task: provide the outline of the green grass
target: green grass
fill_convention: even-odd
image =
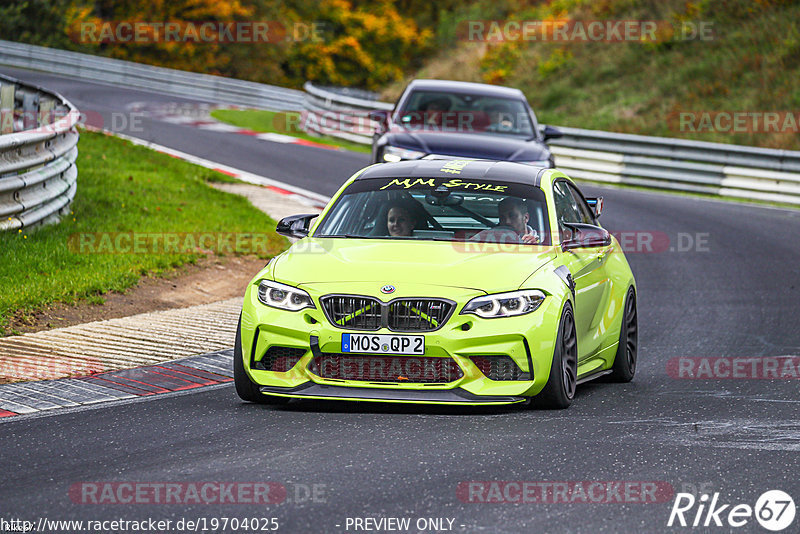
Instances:
[[[196,262],[205,252],[195,249],[179,253],[144,253],[97,253],[107,251],[97,233],[103,232],[124,233],[129,232],[159,234],[214,232],[259,233],[262,245],[257,252],[262,256],[272,256],[287,247],[287,241],[273,232],[275,222],[251,205],[245,198],[216,190],[205,184],[218,173],[105,135],[83,131],[79,142],[78,189],[71,213],[58,224],[30,231],[0,233],[0,248],[3,252],[0,264],[0,335],[5,335],[10,316],[15,313],[25,313],[55,302],[73,302],[82,298],[94,302],[106,291],[123,291],[135,285],[141,277],[171,270],[184,264]],[[129,251],[133,245],[121,240],[118,250]],[[223,254],[238,253],[231,246],[216,251]],[[80,249],[81,240],[94,246]],[[180,247],[188,243],[181,236]]]
[[[457,43],[429,62],[417,75],[430,71],[447,73],[447,77],[474,81],[476,73],[486,82],[517,87],[524,91],[542,123],[589,129],[796,150],[800,150],[800,135],[796,130],[774,131],[732,131],[724,126],[691,132],[691,127],[681,126],[679,113],[696,113],[693,126],[701,126],[702,113],[772,112],[800,114],[800,3],[788,0],[727,0],[723,2],[708,0],[552,0],[528,4],[502,0],[510,13],[497,17],[495,3],[468,2],[447,20],[456,25],[459,20],[513,19],[534,21],[552,18],[591,21],[595,20],[664,21],[663,29],[656,33],[657,41],[599,42],[562,42],[533,41],[486,45],[480,54],[469,56],[464,52],[476,43]],[[711,39],[685,39],[667,28],[681,28],[683,23],[702,24],[711,30]],[[484,8],[485,13],[473,13],[475,6]]]
[[[364,153],[370,153],[370,146],[328,136],[317,136],[306,133],[299,126],[303,119],[299,112],[277,112],[262,110],[245,110],[219,109],[211,112],[211,116],[218,120],[238,127],[260,132],[283,134],[318,143]]]

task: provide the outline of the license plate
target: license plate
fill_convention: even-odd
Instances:
[[[388,354],[404,354],[421,355],[425,353],[424,344],[424,336],[391,335],[383,334],[343,334],[341,342],[341,351],[344,353],[365,353]]]

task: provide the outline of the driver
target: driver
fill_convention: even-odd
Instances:
[[[503,103],[495,103],[485,108],[489,116],[490,123],[486,128],[487,131],[502,132],[510,132],[514,130],[513,118],[509,106]]]
[[[527,224],[529,220],[529,213],[526,204],[521,198],[513,197],[507,197],[499,203],[498,209],[500,226],[508,226],[516,232],[522,243],[535,244],[539,242],[539,238],[538,233]]]

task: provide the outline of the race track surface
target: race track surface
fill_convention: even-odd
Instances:
[[[653,482],[675,493],[696,488],[719,493],[720,504],[753,504],[764,491],[780,488],[800,503],[800,399],[797,379],[687,379],[676,376],[676,357],[772,358],[789,356],[800,357],[798,242],[800,212],[649,192],[584,186],[585,191],[605,196],[604,225],[613,232],[654,244],[627,253],[638,283],[640,338],[639,367],[631,384],[592,383],[581,387],[569,411],[445,408],[304,401],[277,408],[241,403],[230,383],[198,391],[41,415],[0,419],[1,518],[87,520],[276,517],[283,532],[357,532],[346,518],[389,517],[452,519],[453,532],[681,532],[688,529],[666,527],[675,495],[654,503],[628,502],[482,503],[457,490],[471,481],[577,482],[610,481]],[[355,170],[367,163],[367,155],[266,142],[246,136],[206,131],[147,118],[142,132],[131,135],[329,195]],[[74,493],[82,482],[184,483],[191,482],[275,482],[286,489],[285,501],[271,504],[86,504]],[[132,102],[165,103],[176,99],[0,67],[1,72],[56,89],[82,109],[112,113]],[[754,518],[736,532],[764,532]],[[710,532],[728,532],[731,526],[708,528]],[[685,517],[693,521],[696,507]],[[796,532],[797,522],[785,532]]]

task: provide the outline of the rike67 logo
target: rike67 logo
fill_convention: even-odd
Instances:
[[[678,493],[675,498],[667,526],[700,527],[721,527],[738,528],[750,524],[753,518],[765,529],[775,532],[782,531],[794,523],[796,512],[796,506],[791,496],[780,490],[771,490],[762,494],[756,501],[754,506],[745,503],[733,504],[720,502],[720,493],[715,493],[711,496],[704,494],[697,498],[692,493]]]

